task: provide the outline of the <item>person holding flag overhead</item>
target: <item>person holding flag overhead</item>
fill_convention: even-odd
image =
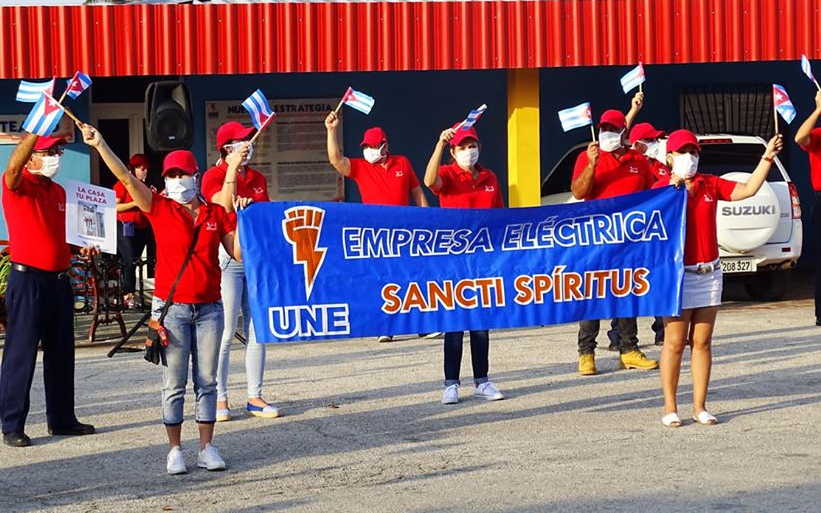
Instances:
[[[37,356],[38,344],[42,342],[47,425],[50,435],[66,436],[94,434],[95,430],[92,425],[80,423],[74,414],[74,298],[68,274],[71,263],[71,250],[66,241],[65,226],[66,195],[64,189],[53,180],[59,171],[65,140],[48,135],[50,130],[39,136],[31,133],[22,138],[9,159],[2,181],[2,202],[9,235],[12,269],[9,276],[5,301],[8,319],[0,376],[0,411],[4,444],[15,447],[31,446],[31,441],[24,431],[29,408],[29,397]],[[86,257],[99,253],[95,248],[84,248],[79,252]],[[41,127],[49,123],[34,122],[34,126]],[[59,117],[51,125],[55,127]]]
[[[421,188],[415,172],[408,158],[402,155],[390,154],[387,135],[381,127],[371,127],[365,131],[360,145],[362,149],[363,158],[349,158],[344,156],[339,139],[339,127],[340,119],[336,111],[331,111],[325,119],[325,124],[327,131],[327,149],[329,161],[339,174],[352,180],[357,184],[364,204],[407,206],[411,198],[417,206],[427,207],[428,203]],[[347,92],[340,105],[353,101],[362,102],[361,98],[350,99]],[[392,336],[384,335],[377,338],[379,342],[392,342]],[[368,103],[368,113],[373,102]]]
[[[221,247],[219,251],[219,260],[221,271],[221,292],[224,314],[224,325],[221,336],[217,374],[217,409],[216,418],[218,422],[231,420],[231,414],[228,401],[228,383],[231,345],[237,328],[240,312],[243,319],[243,332],[246,338],[245,353],[245,373],[247,385],[247,400],[245,408],[251,415],[268,418],[279,417],[279,410],[263,399],[262,388],[265,365],[266,346],[257,342],[251,317],[247,284],[243,265],[234,259]],[[248,142],[256,131],[254,127],[246,127],[234,120],[219,126],[216,135],[216,145],[221,157],[217,165],[206,171],[203,178],[201,190],[207,200],[222,206],[235,218],[233,203],[236,198],[248,198],[255,202],[269,202],[268,187],[265,177],[258,171],[249,166],[253,153],[253,146]],[[246,107],[252,120],[258,120],[260,129],[274,112],[269,108],[261,108],[263,116],[259,116],[256,109]],[[265,107],[268,101],[263,98]]]
[[[586,152],[580,153],[576,161],[571,184],[571,192],[577,200],[593,200],[613,197],[649,189],[656,181],[644,157],[626,146],[626,119],[622,112],[615,110],[607,110],[600,117],[598,141],[590,142]],[[654,360],[648,359],[638,348],[637,327],[635,318],[621,318],[617,320],[619,337],[620,367],[647,370],[658,368],[658,363]],[[594,375],[598,373],[595,362],[596,338],[599,332],[600,322],[596,320],[580,321],[578,340],[579,361],[578,370],[581,375]]]
[[[799,128],[795,136],[795,142],[809,155],[810,181],[815,194],[815,201],[812,213],[813,236],[816,246],[816,266],[815,291],[815,321],[817,326],[821,326],[821,127],[816,126],[821,115],[821,89],[815,93],[815,108],[806,119]]]
[[[660,421],[667,427],[678,427],[683,424],[677,412],[677,391],[683,352],[687,344],[691,345],[691,367],[693,386],[693,420],[699,424],[710,425],[718,423],[717,418],[707,411],[706,404],[712,361],[711,345],[714,326],[721,299],[723,283],[717,238],[717,201],[738,201],[754,196],[767,178],[775,158],[783,146],[782,135],[775,135],[768,143],[766,149],[752,175],[746,183],[730,181],[711,174],[698,172],[700,146],[695,135],[687,130],[677,130],[670,134],[667,143],[667,164],[672,169],[669,177],[656,183],[654,187],[672,186],[679,187],[684,186],[688,195],[686,209],[686,223],[681,312],[680,316],[665,318],[665,334],[661,360],[661,378],[664,401],[664,415]]]
[[[466,120],[442,131],[427,165],[424,180],[425,184],[439,199],[441,208],[504,208],[497,176],[491,170],[479,165],[480,143],[478,135],[473,125],[479,116],[469,116]],[[503,399],[503,395],[488,378],[489,364],[489,330],[470,330],[471,355],[476,396],[492,401]],[[444,387],[442,404],[454,404],[459,402],[460,374],[464,332],[446,332],[444,340]],[[449,145],[451,162],[445,165],[441,164],[445,148]]]

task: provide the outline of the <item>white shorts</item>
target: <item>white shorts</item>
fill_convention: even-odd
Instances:
[[[682,310],[714,306],[720,306],[723,287],[723,276],[719,265],[715,270],[711,272],[703,274],[699,274],[685,271],[684,275],[682,295]]]

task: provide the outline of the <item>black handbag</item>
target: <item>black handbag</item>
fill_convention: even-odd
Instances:
[[[144,359],[149,362],[156,365],[160,363],[164,366],[167,366],[165,349],[168,345],[168,337],[167,332],[163,324],[165,318],[173,302],[173,298],[178,284],[187,266],[193,255],[197,243],[201,225],[195,226],[195,228],[189,248],[178,273],[170,288],[169,293],[158,319],[151,319],[148,324],[148,334],[144,343],[145,347],[145,352]]]

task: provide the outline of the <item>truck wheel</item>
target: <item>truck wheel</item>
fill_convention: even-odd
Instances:
[[[749,296],[754,300],[767,302],[780,300],[784,295],[787,289],[788,273],[783,271],[766,272],[757,273],[746,278],[744,284],[745,289]]]

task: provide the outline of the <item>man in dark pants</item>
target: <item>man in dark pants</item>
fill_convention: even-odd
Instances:
[[[815,98],[816,108],[800,127],[795,136],[796,143],[809,154],[811,184],[815,193],[815,201],[812,218],[813,228],[813,236],[815,240],[816,259],[815,305],[816,325],[821,327],[821,128],[815,127],[821,114],[821,91],[817,91]]]
[[[608,110],[601,115],[599,126],[599,140],[588,145],[587,151],[579,154],[575,164],[571,185],[571,192],[576,199],[583,200],[604,199],[646,190],[656,182],[644,156],[626,146],[626,132],[627,124],[624,113],[614,110]],[[635,318],[616,318],[620,342],[619,346],[621,367],[648,370],[658,368],[658,362],[647,358],[638,348],[637,327]],[[581,375],[594,375],[598,373],[595,362],[596,339],[601,323],[597,320],[580,321],[578,340],[579,361],[578,370]]]
[[[31,439],[23,432],[30,405],[29,395],[36,363],[38,343],[42,341],[44,351],[43,362],[48,430],[51,435],[84,435],[94,433],[94,426],[79,423],[74,413],[74,349],[73,296],[67,272],[70,266],[71,254],[65,235],[65,190],[52,180],[59,168],[63,139],[29,134],[16,146],[2,179],[2,202],[9,234],[12,268],[7,286],[6,303],[8,319],[5,344],[0,371],[0,412],[4,444],[15,447],[31,446]],[[85,247],[81,252],[89,256],[97,251]]]

